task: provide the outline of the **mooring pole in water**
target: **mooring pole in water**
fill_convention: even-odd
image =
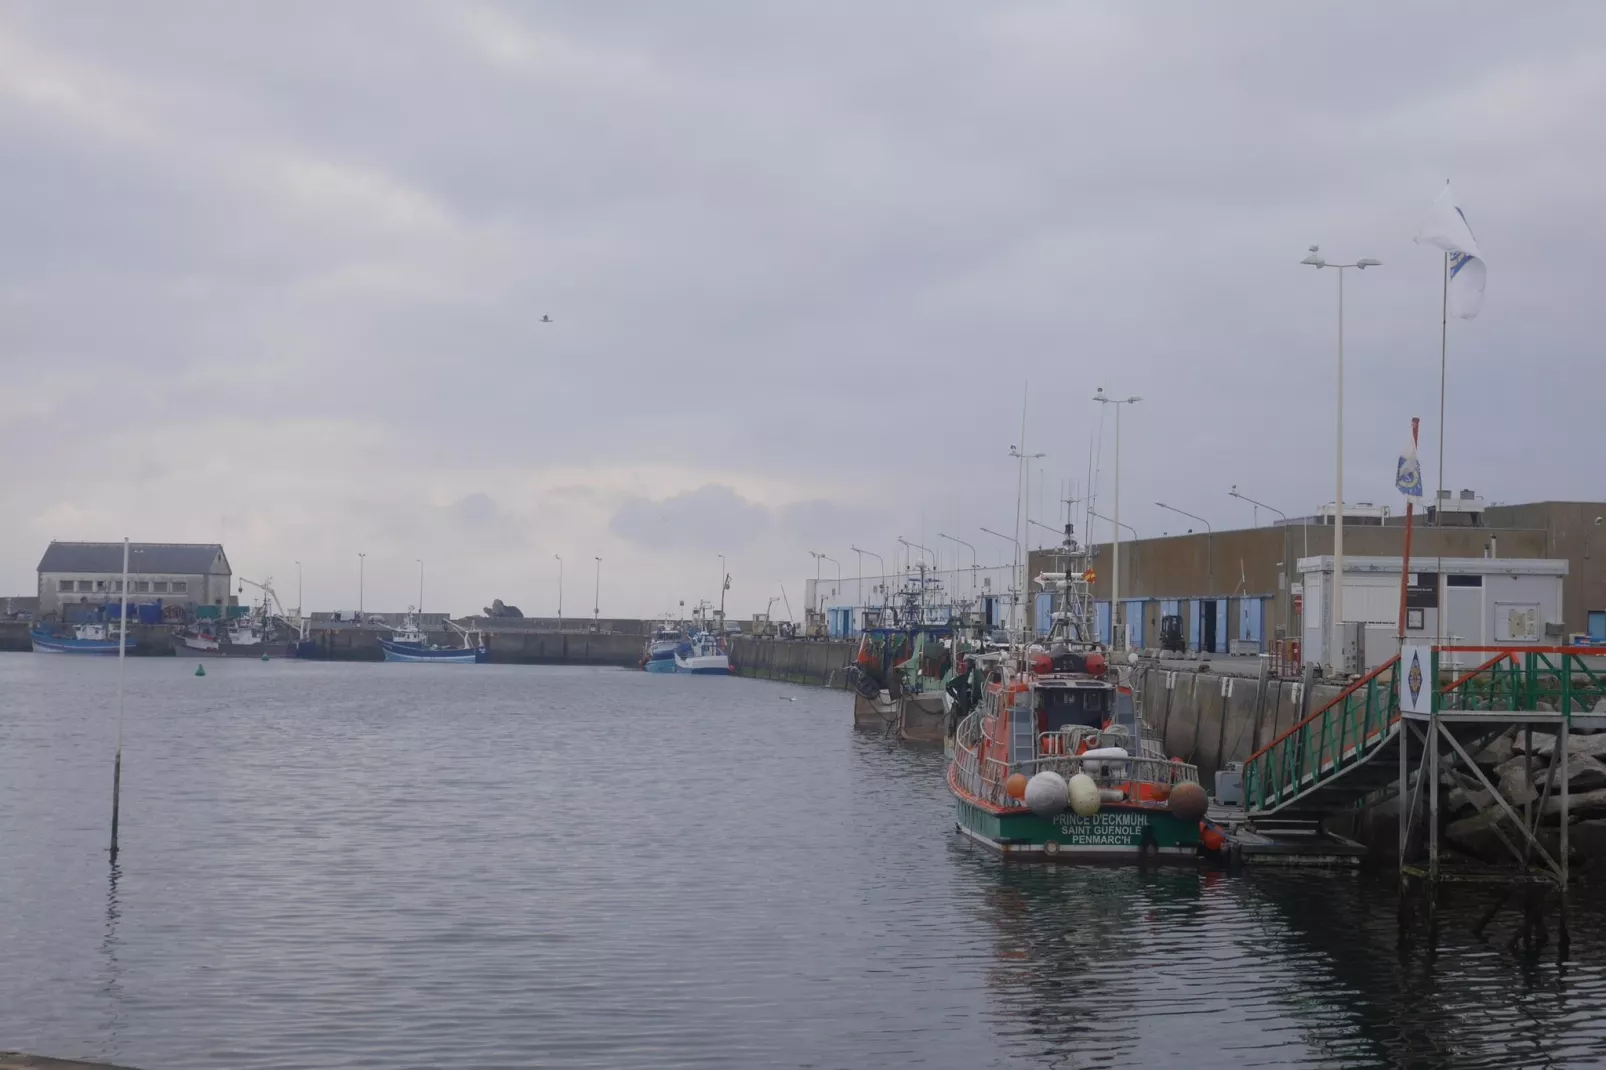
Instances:
[[[122,744],[123,700],[124,681],[123,673],[128,641],[127,595],[128,591],[129,541],[125,536],[121,588],[117,683],[117,726],[114,768],[113,801],[111,821],[110,860],[115,863],[118,853],[118,837]]]

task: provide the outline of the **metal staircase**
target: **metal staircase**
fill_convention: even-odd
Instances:
[[[1515,723],[1555,730],[1575,714],[1588,713],[1606,697],[1606,676],[1599,653],[1565,648],[1537,649],[1433,647],[1427,679],[1439,678],[1440,653],[1488,656],[1480,665],[1442,685],[1430,712],[1401,716],[1398,655],[1358,680],[1323,707],[1248,758],[1244,768],[1245,817],[1251,820],[1276,816],[1318,817],[1344,811],[1398,787],[1403,776],[1421,768],[1426,750],[1425,733],[1405,730],[1405,722],[1436,720],[1450,747],[1472,754]]]

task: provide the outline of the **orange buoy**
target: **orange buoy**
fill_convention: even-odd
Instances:
[[[1219,830],[1205,822],[1200,823],[1201,840],[1205,848],[1212,853],[1220,853],[1225,845],[1225,837]]]
[[[1023,800],[1028,779],[1024,774],[1017,772],[1008,777],[1005,784],[1006,794],[1011,798],[1018,800]]]

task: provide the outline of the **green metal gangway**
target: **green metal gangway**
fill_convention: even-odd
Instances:
[[[1423,727],[1408,731],[1408,722],[1439,721],[1438,729],[1469,756],[1514,724],[1569,726],[1574,715],[1593,713],[1606,699],[1606,650],[1565,647],[1502,647],[1434,646],[1416,681],[1444,680],[1427,711],[1401,713],[1400,658],[1396,656],[1345,688],[1337,697],[1246,759],[1243,772],[1245,818],[1322,818],[1377,800],[1401,784],[1400,747],[1405,747],[1405,771],[1413,774],[1423,763],[1428,733]],[[1482,660],[1475,668],[1462,673],[1440,671],[1454,661]]]

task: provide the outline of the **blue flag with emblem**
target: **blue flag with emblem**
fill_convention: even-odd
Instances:
[[[1410,499],[1420,499],[1423,494],[1422,474],[1414,442],[1409,442],[1398,459],[1396,481],[1396,486],[1400,493]]]

